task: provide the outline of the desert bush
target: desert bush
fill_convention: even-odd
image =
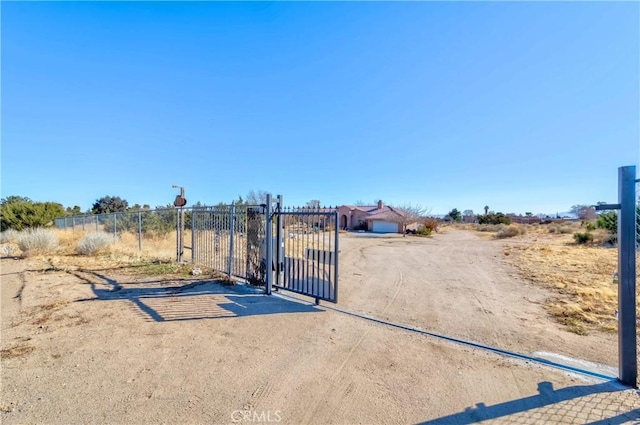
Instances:
[[[617,233],[611,234],[607,230],[603,229],[597,229],[592,232],[593,238],[593,243],[597,245],[611,244],[615,244],[617,241]]]
[[[432,229],[427,227],[420,227],[416,232],[418,235],[427,236],[431,235],[432,231]]]
[[[423,221],[424,228],[430,229],[433,233],[433,231],[437,232],[438,230],[439,222],[437,219],[433,218],[428,218]]]
[[[583,221],[582,223],[581,221],[581,226],[583,226],[586,230],[590,232],[595,230],[597,225],[592,222],[588,221]]]
[[[613,211],[610,211],[603,213],[598,217],[597,222],[597,227],[606,230],[610,233],[617,233],[618,223],[618,216],[617,212]]]
[[[514,226],[506,226],[500,230],[496,233],[496,237],[500,239],[505,238],[514,237],[520,235],[521,233],[520,229]]]
[[[569,234],[573,232],[573,230],[571,226],[561,226],[558,228],[558,232],[562,234]]]
[[[13,229],[9,229],[0,233],[0,243],[5,243],[16,242],[19,234],[19,232]]]
[[[500,224],[479,224],[476,226],[476,230],[482,232],[498,232],[502,230],[505,226],[506,225]]]
[[[477,219],[479,224],[493,224],[495,225],[500,224],[511,225],[511,219],[503,213],[499,212],[495,214],[479,215],[478,214]]]
[[[78,241],[76,249],[77,252],[82,255],[91,255],[95,254],[108,247],[115,242],[115,238],[111,235],[104,232],[94,232],[86,235]]]
[[[0,200],[0,230],[14,229],[19,231],[30,228],[36,228],[51,225],[56,217],[63,216],[65,211],[62,205],[54,202],[34,202],[27,198],[16,196],[11,196]]]
[[[589,232],[575,232],[573,236],[577,244],[584,244],[589,243],[593,241],[593,235]]]
[[[17,240],[18,246],[23,253],[28,254],[41,254],[52,253],[58,248],[59,240],[54,231],[42,228],[34,228],[19,232]]]

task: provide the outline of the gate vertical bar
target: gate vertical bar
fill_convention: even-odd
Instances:
[[[266,194],[266,208],[265,212],[266,218],[266,234],[265,241],[266,247],[265,282],[265,295],[271,295],[273,274],[272,271],[273,254],[272,219],[272,198],[271,194]]]
[[[230,219],[229,217],[230,237],[229,247],[228,251],[229,255],[227,267],[227,276],[231,277],[233,270],[234,245],[235,223],[235,203],[230,204]]]
[[[618,310],[619,378],[622,383],[637,388],[637,358],[636,335],[636,282],[635,271],[636,267],[635,248],[636,225],[635,212],[635,188],[636,166],[619,167],[619,193],[620,211],[618,225],[619,248],[618,253],[618,274],[619,278],[618,297]]]
[[[196,255],[196,221],[197,217],[196,216],[196,209],[192,207],[191,214],[191,244],[192,248],[191,253],[191,263],[195,265]]]
[[[283,238],[282,219],[282,215],[283,199],[282,195],[278,195],[277,198],[276,221],[276,276],[275,281],[276,285],[282,285],[282,272],[284,259],[283,256]]]

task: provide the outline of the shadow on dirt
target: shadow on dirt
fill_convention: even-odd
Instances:
[[[553,384],[545,381],[538,384],[539,394],[490,406],[480,403],[461,412],[421,423],[421,425],[462,424],[470,424],[490,420],[498,420],[495,422],[515,424],[554,423],[609,424],[636,423],[640,418],[640,398],[638,392],[616,382],[607,382],[591,385],[567,387],[557,390],[553,390]]]
[[[175,282],[159,281],[151,281],[131,283],[121,283],[107,276],[94,272],[70,273],[91,285],[95,297],[78,300],[77,302],[102,301],[129,301],[136,307],[136,311],[143,319],[158,322],[226,318],[274,314],[307,313],[319,313],[324,311],[313,306],[276,297],[270,297],[258,292],[254,289],[241,285],[225,285],[215,281],[197,281],[180,285]],[[86,274],[99,279],[87,278]]]

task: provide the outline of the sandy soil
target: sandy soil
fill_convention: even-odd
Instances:
[[[360,423],[469,423],[485,419],[529,424],[541,419],[578,423],[614,417],[615,424],[639,417],[640,405],[637,394],[601,382],[373,322],[326,307],[275,296],[267,297],[243,286],[228,286],[206,281],[180,281],[119,275],[116,270],[85,272],[53,269],[41,260],[2,259],[2,397],[0,404],[2,423],[178,423],[183,424],[252,423]],[[431,238],[373,237],[351,234],[341,238],[340,309],[521,352],[550,351],[615,365],[615,336],[597,334],[584,337],[568,333],[548,318],[539,303],[548,295],[542,290],[518,280],[510,267],[502,262],[500,242],[484,241],[467,232],[452,232]]]

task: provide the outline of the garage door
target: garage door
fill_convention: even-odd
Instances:
[[[382,221],[373,221],[372,231],[378,233],[397,233],[398,231],[398,225],[397,223]]]

